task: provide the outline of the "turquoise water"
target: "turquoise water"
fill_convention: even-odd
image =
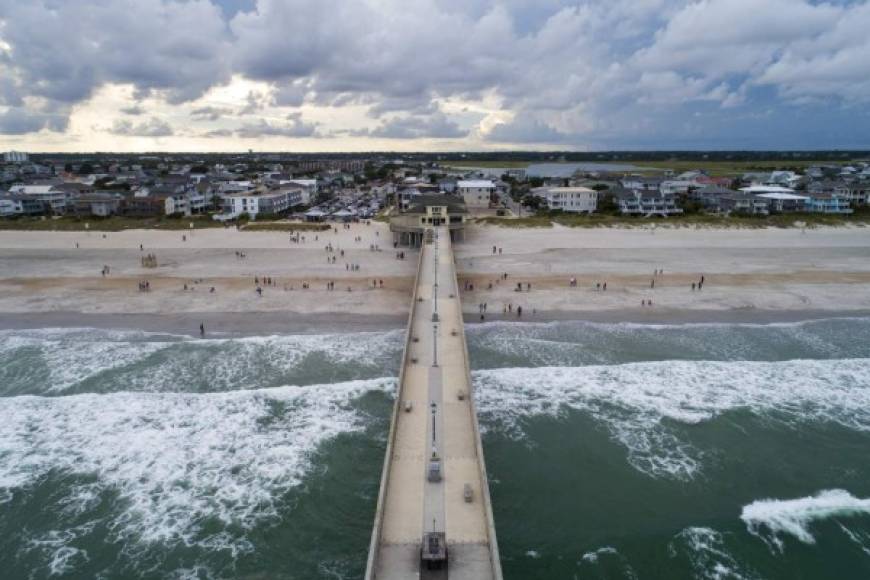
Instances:
[[[472,325],[467,331],[505,578],[868,578],[870,568],[870,319],[832,319],[794,324],[754,325],[655,325],[568,323]],[[2,578],[359,578],[364,567],[403,337],[401,332],[207,339],[124,331],[49,329],[0,332],[0,569]]]

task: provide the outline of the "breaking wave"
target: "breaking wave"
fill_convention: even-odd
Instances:
[[[614,439],[627,448],[629,462],[637,469],[652,476],[666,476],[690,479],[701,467],[702,453],[680,437],[678,426],[702,423],[730,410],[747,409],[760,415],[770,415],[787,422],[830,421],[855,430],[870,431],[870,359],[843,359],[839,360],[799,360],[779,362],[745,362],[671,361],[601,366],[518,368],[477,371],[473,373],[478,408],[484,428],[514,434],[522,434],[522,419],[537,415],[559,416],[570,409],[586,412],[604,424]]]
[[[20,396],[0,398],[0,489],[9,497],[25,493],[46,478],[62,475],[68,483],[55,509],[77,516],[90,514],[107,495],[117,498],[118,509],[105,524],[110,531],[109,541],[142,546],[150,544],[197,546],[207,550],[247,551],[252,549],[244,533],[278,515],[282,495],[298,485],[311,469],[314,454],[322,443],[341,434],[363,430],[367,420],[353,403],[366,393],[391,391],[396,383],[390,378],[303,387],[290,386],[268,389],[203,394],[183,393],[134,393],[86,394],[57,397]],[[30,539],[31,548],[50,552],[51,569],[59,573],[88,555],[69,544],[91,530],[78,526]]]
[[[841,489],[822,490],[815,495],[791,500],[765,499],[755,501],[743,507],[741,517],[749,532],[757,536],[780,552],[784,551],[784,544],[782,536],[787,535],[807,544],[815,544],[815,539],[810,528],[812,523],[833,518],[840,518],[870,515],[870,498],[860,499]],[[850,540],[859,544],[867,554],[867,549],[858,536],[840,523],[841,528]]]
[[[494,368],[508,366],[573,366],[666,360],[677,358],[692,360],[759,360],[860,358],[868,356],[867,342],[870,338],[870,318],[830,318],[797,322],[760,324],[720,323],[653,324],[568,321],[534,323],[494,322],[467,326],[471,357],[477,368]]]
[[[37,330],[0,331],[0,395],[40,394],[49,395],[90,392],[143,391],[157,392],[190,391],[210,392],[309,383],[308,376],[316,374],[322,383],[332,379],[339,381],[394,375],[401,354],[403,331],[346,334],[300,335],[215,339],[199,339],[167,334],[89,329],[41,329]],[[333,376],[322,376],[332,368]]]

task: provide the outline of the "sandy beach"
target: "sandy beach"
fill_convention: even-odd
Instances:
[[[870,231],[860,228],[732,230],[698,229],[574,229],[557,227],[540,230],[507,230],[491,227],[472,230],[466,244],[456,245],[462,282],[469,281],[475,290],[465,293],[465,312],[477,313],[478,304],[486,301],[488,314],[502,314],[505,305],[522,306],[526,316],[534,311],[551,318],[554,312],[573,318],[597,317],[603,312],[622,313],[615,318],[660,318],[651,312],[787,312],[796,316],[811,312],[859,311],[870,310]],[[691,286],[703,277],[703,289],[693,291]],[[569,279],[576,278],[576,287],[569,286]],[[516,284],[522,283],[523,292],[516,292]],[[652,301],[652,306],[641,306],[641,301]],[[493,255],[493,245],[503,250]],[[507,280],[499,279],[506,272]]]
[[[305,242],[291,242],[289,233],[211,229],[192,233],[159,231],[91,232],[0,232],[0,325],[19,326],[31,318],[45,325],[69,326],[77,322],[142,327],[149,318],[155,328],[176,329],[206,317],[215,323],[226,313],[235,313],[231,333],[248,326],[277,331],[296,320],[303,329],[318,324],[401,325],[406,313],[418,253],[404,248],[406,258],[398,261],[387,224],[375,222],[324,232],[305,232]],[[549,320],[567,318],[610,320],[798,319],[838,312],[852,314],[870,311],[870,229],[853,228],[735,230],[697,229],[518,229],[472,225],[465,242],[455,245],[461,286],[474,285],[463,294],[466,319],[479,320],[479,303],[487,303],[487,320],[515,316],[516,306],[522,306],[525,319]],[[150,253],[157,255],[157,268],[143,268],[140,257]],[[272,285],[261,284],[262,297],[256,291],[255,278],[272,277]],[[139,281],[149,281],[150,292],[138,291]],[[690,289],[703,275],[703,290]]]

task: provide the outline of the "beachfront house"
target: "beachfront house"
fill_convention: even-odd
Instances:
[[[71,204],[71,213],[83,217],[91,216],[100,217],[108,217],[118,214],[124,200],[122,193],[97,192],[83,195],[75,199]]]
[[[23,196],[44,203],[44,211],[49,211],[57,215],[61,215],[66,212],[68,199],[71,195],[63,190],[56,189],[54,185],[19,185],[10,186],[10,193]],[[33,204],[28,204],[32,208],[36,206]]]
[[[726,214],[763,215],[769,215],[770,200],[750,194],[739,192],[733,192],[718,196],[718,212]]]
[[[129,217],[152,217],[165,215],[165,199],[160,197],[149,195],[141,195],[137,194],[126,197],[120,209],[122,215]]]
[[[741,192],[758,197],[769,201],[769,211],[772,213],[779,213],[800,212],[805,210],[805,204],[808,199],[808,196],[798,195],[792,189],[779,186],[759,185],[754,185],[749,187],[741,188]]]
[[[614,193],[614,198],[618,205],[621,215],[640,215],[646,217],[659,216],[666,217],[672,215],[683,214],[683,209],[676,206],[676,198],[674,194],[668,194],[658,191],[625,190]]]
[[[456,191],[462,198],[468,208],[481,209],[489,208],[491,197],[497,188],[491,180],[462,180],[457,183]]]
[[[301,187],[283,187],[273,190],[262,188],[241,193],[226,194],[223,199],[223,213],[214,219],[223,220],[236,219],[245,213],[252,219],[256,219],[258,215],[278,215],[286,212],[292,207],[303,205],[303,192]]]
[[[817,193],[808,195],[804,205],[804,210],[810,213],[836,214],[845,215],[853,213],[854,210],[850,207],[850,202],[848,198],[836,194],[826,193]]]
[[[29,216],[42,215],[46,213],[46,206],[44,202],[38,199],[24,195],[8,193],[0,196],[0,217]]]
[[[867,204],[868,198],[868,190],[870,190],[870,184],[863,182],[854,182],[850,183],[843,181],[814,181],[807,186],[807,193],[812,195],[817,194],[828,194],[847,199],[852,206],[862,206]]]
[[[550,209],[576,213],[592,213],[596,211],[598,195],[596,191],[585,187],[543,187],[533,189],[531,194],[545,200]]]

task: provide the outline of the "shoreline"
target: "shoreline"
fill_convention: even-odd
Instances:
[[[31,330],[53,328],[88,328],[106,330],[140,331],[197,337],[200,322],[205,325],[207,338],[227,337],[232,338],[259,336],[379,332],[404,329],[408,318],[404,315],[330,313],[326,314],[301,314],[289,312],[213,312],[173,314],[81,313],[59,311],[38,313],[0,313],[0,330]],[[630,309],[626,310],[580,311],[543,311],[518,318],[514,315],[491,314],[482,322],[478,315],[465,313],[463,322],[470,326],[498,322],[529,324],[559,322],[584,322],[600,324],[678,325],[685,324],[759,324],[796,323],[827,319],[870,318],[870,310],[809,310],[803,311],[747,309],[727,310]]]
[[[584,322],[606,324],[618,324],[622,323],[658,325],[665,324],[760,324],[795,323],[829,319],[858,318],[870,318],[870,310],[769,310],[752,308],[727,310],[701,310],[657,308],[636,309],[591,311],[544,311],[533,314],[524,311],[523,317],[518,319],[516,315],[487,314],[485,320],[481,321],[479,315],[466,313],[464,317],[465,323],[469,325],[498,322],[545,323],[552,322]]]
[[[86,313],[57,311],[34,313],[0,313],[0,330],[27,330],[51,328],[92,328],[104,330],[123,330],[184,335],[199,337],[199,323],[205,324],[206,337],[242,337],[290,334],[330,334],[386,331],[404,328],[408,318],[404,315],[366,315],[339,313],[303,314],[288,312],[212,312],[171,314],[106,313]]]

